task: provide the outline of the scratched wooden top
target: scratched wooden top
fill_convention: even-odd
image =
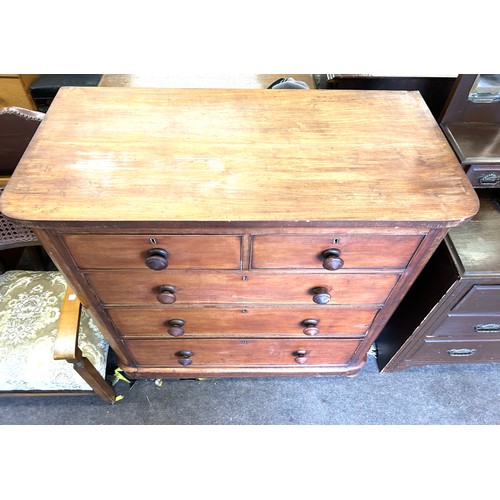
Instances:
[[[451,227],[473,216],[479,207],[477,197],[446,140],[418,92],[386,91],[106,88],[61,88],[1,198],[1,211],[10,217],[37,225],[57,221],[90,222],[103,221],[140,222],[173,221],[228,222],[283,221],[289,223],[339,221],[435,221]]]

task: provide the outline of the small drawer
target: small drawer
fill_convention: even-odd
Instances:
[[[373,304],[383,304],[400,276],[396,273],[332,274],[274,274],[254,272],[243,273],[227,271],[207,271],[202,273],[189,271],[167,271],[153,273],[146,271],[95,271],[86,274],[86,278],[95,291],[101,302],[108,305],[145,305],[171,307],[173,303],[177,305],[196,304],[290,304],[314,306],[320,309],[332,305]]]
[[[474,338],[479,339],[498,338],[500,341],[500,315],[494,316],[476,316],[458,315],[456,316],[450,316],[434,331],[427,334],[430,337],[453,337],[458,340],[460,338]]]
[[[63,237],[65,242],[79,268],[84,269],[145,269],[154,265],[162,269],[164,265],[170,269],[241,269],[241,236],[235,235],[125,235],[83,235],[71,234]]]
[[[423,237],[419,235],[339,234],[335,236],[323,235],[257,235],[252,238],[252,267],[256,269],[274,268],[279,269],[313,269],[333,271],[341,268],[346,269],[366,269],[370,268],[379,269],[405,269]]]
[[[456,305],[451,311],[452,314],[499,314],[500,296],[500,285],[474,285]]]
[[[180,371],[183,367],[212,366],[296,366],[294,367],[317,365],[344,365],[348,363],[359,345],[359,341],[334,339],[307,339],[303,340],[283,339],[228,339],[192,340],[185,339],[151,340],[131,340],[125,342],[136,363],[142,366],[177,367]]]
[[[155,336],[192,338],[222,336],[259,336],[327,337],[334,336],[364,336],[378,311],[376,308],[342,308],[330,307],[325,310],[311,307],[280,308],[254,307],[238,307],[216,308],[203,307],[191,308],[173,308],[167,310],[155,308],[144,309],[130,308],[107,309],[107,312],[121,335],[131,337]]]
[[[480,340],[476,341],[472,340],[464,341],[448,341],[426,339],[418,344],[418,349],[406,357],[407,361],[415,362],[436,363],[465,363],[488,362],[500,362],[500,340]]]
[[[467,171],[467,175],[473,187],[480,188],[496,188],[500,187],[500,165],[496,164],[489,165],[471,165]]]

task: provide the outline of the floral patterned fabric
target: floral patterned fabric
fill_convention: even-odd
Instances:
[[[72,365],[64,360],[53,360],[53,353],[60,312],[66,289],[66,282],[60,272],[9,271],[0,276],[0,391],[91,390],[90,386],[75,372]],[[79,346],[83,353],[103,376],[105,375],[108,345],[95,324],[83,308],[82,310],[79,333]]]

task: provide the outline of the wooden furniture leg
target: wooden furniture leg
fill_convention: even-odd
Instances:
[[[54,350],[54,359],[59,360],[65,360],[73,365],[75,370],[92,388],[95,392],[102,400],[111,404],[115,402],[115,395],[113,387],[105,380],[88,359],[82,355],[82,352],[78,346],[78,329],[81,310],[81,304],[72,289],[68,286],[64,300],[59,321],[58,330]]]

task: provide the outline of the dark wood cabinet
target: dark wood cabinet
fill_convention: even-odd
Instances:
[[[475,188],[500,188],[500,75],[467,74],[458,76],[440,121],[441,126],[463,167],[470,181]]]
[[[472,220],[462,226],[451,229],[379,336],[377,342],[379,368],[385,373],[415,366],[440,363],[485,363],[500,362],[500,194],[498,190],[481,190],[479,194],[481,205],[479,212]]]

